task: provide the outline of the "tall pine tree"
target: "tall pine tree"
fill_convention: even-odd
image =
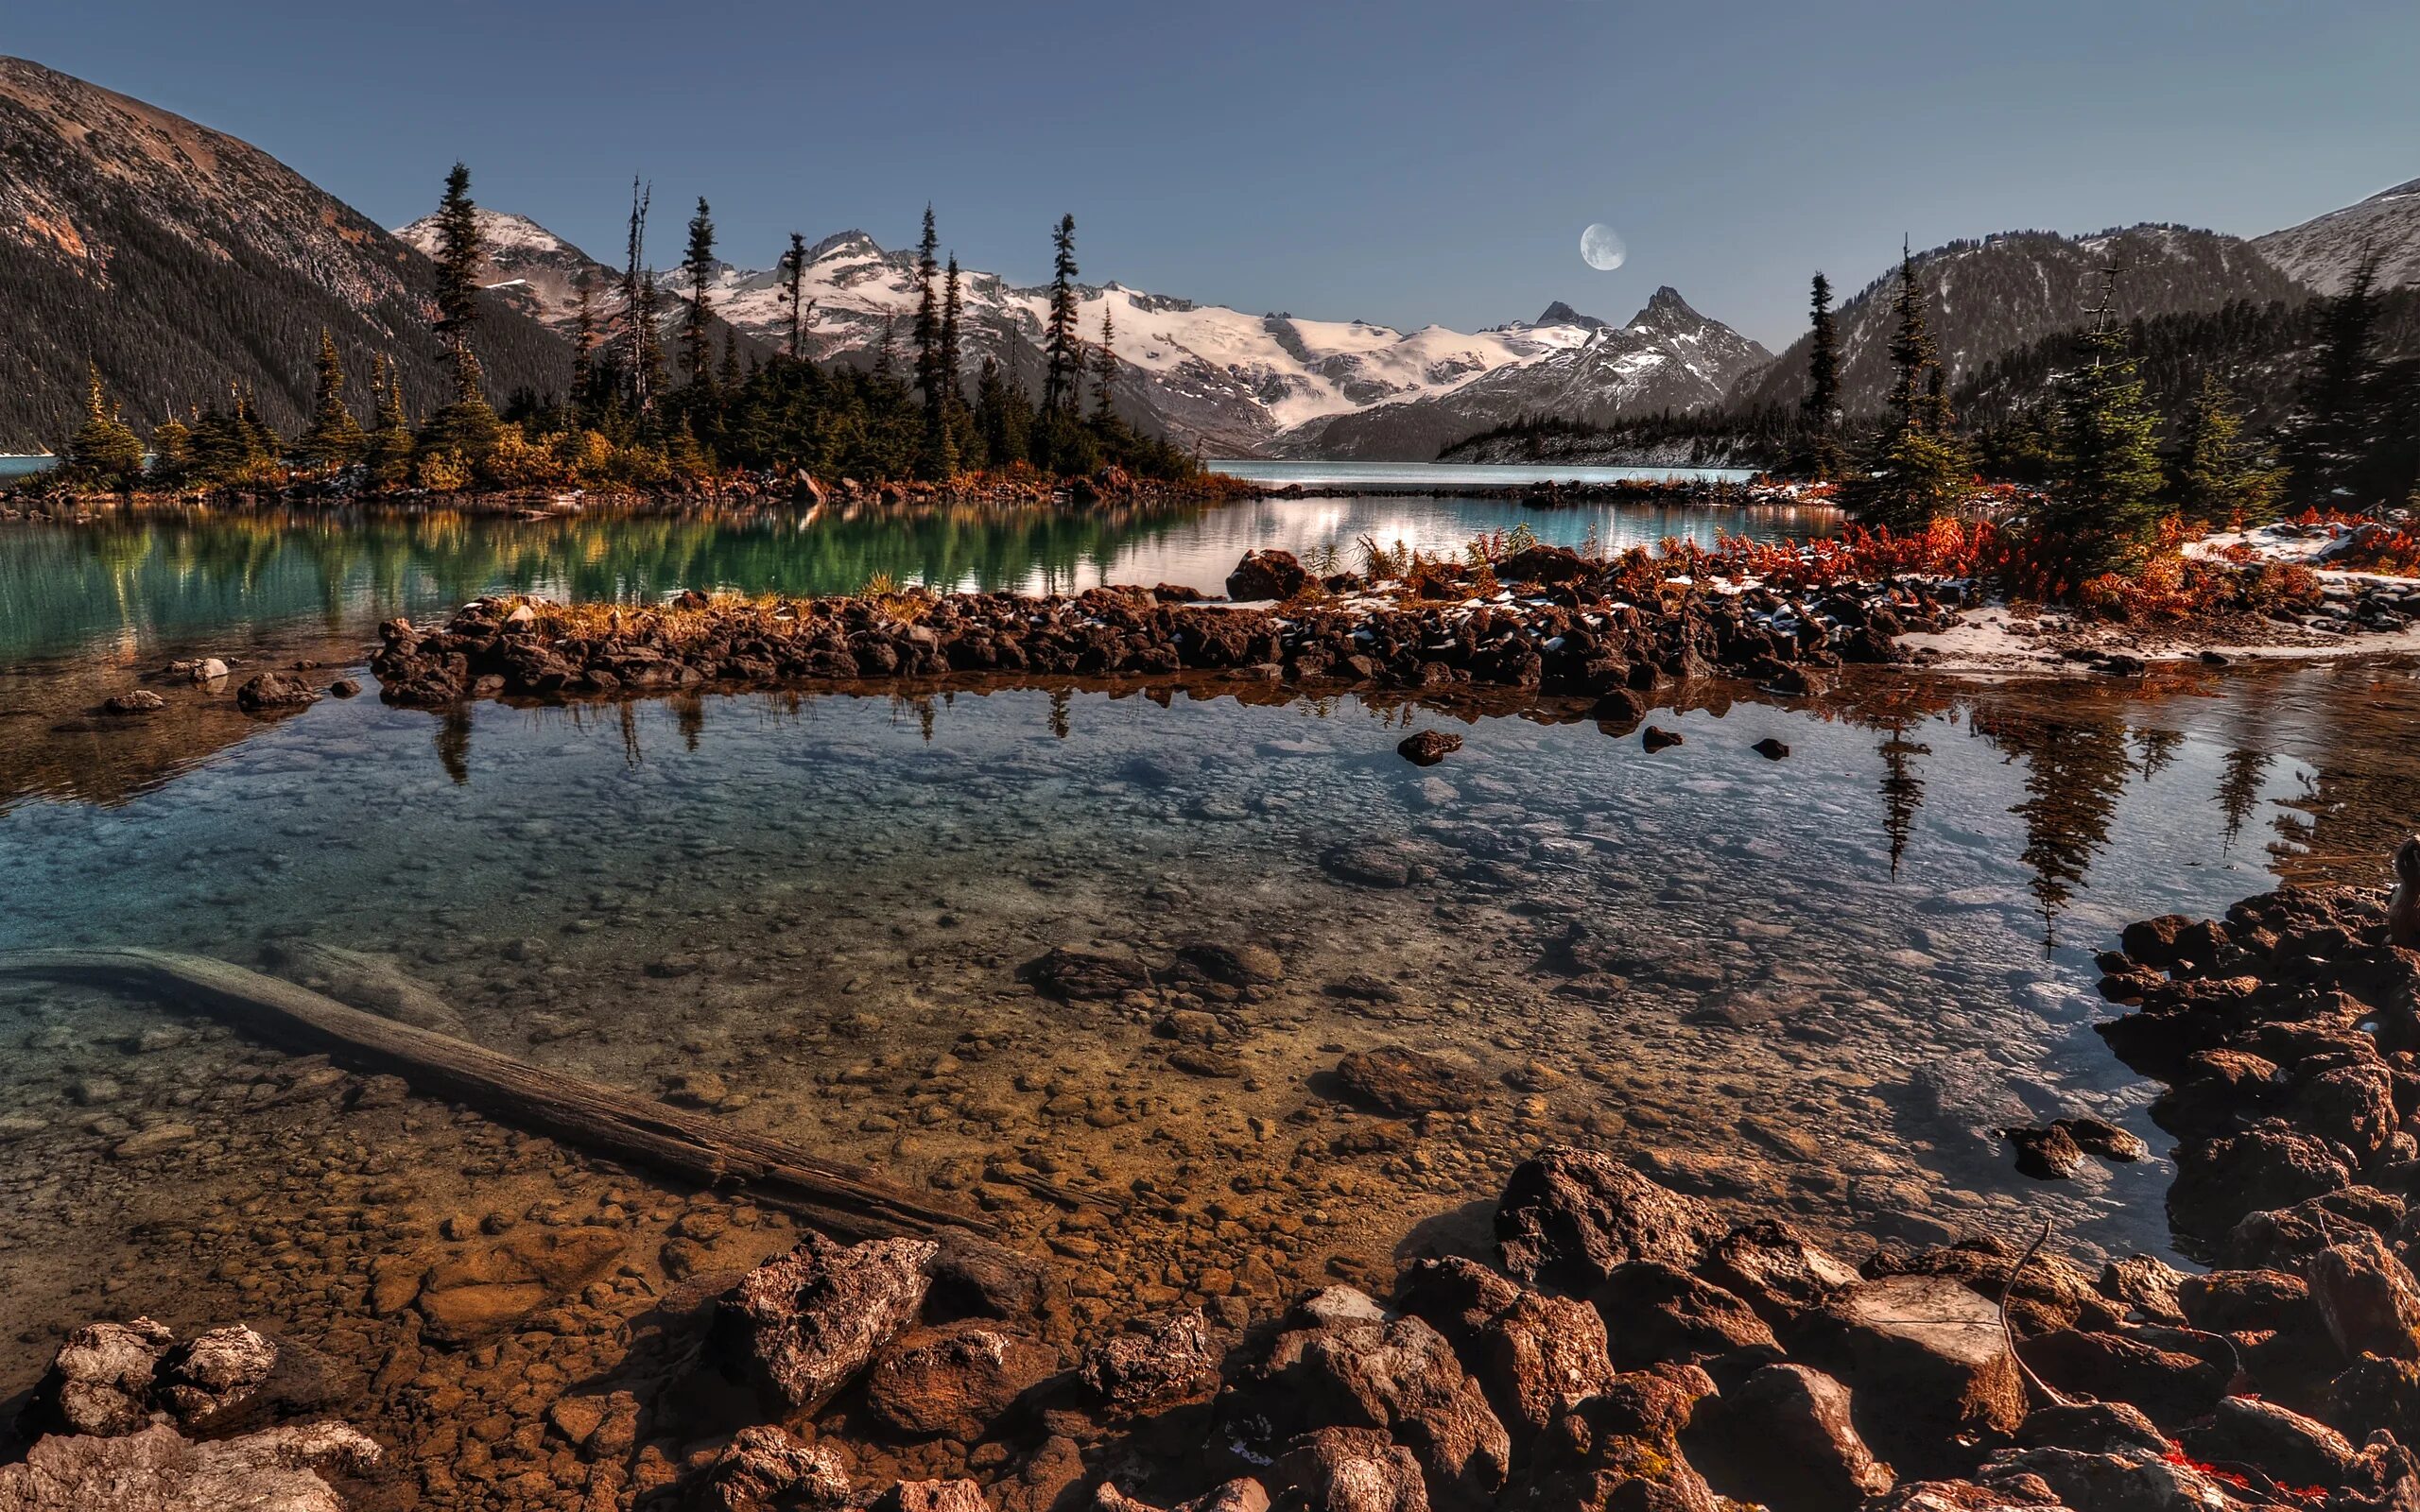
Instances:
[[[296,444],[297,456],[308,467],[332,471],[347,467],[360,458],[366,442],[363,431],[344,397],[346,379],[341,358],[330,333],[323,328],[316,366],[315,400],[312,417]]]
[[[458,402],[484,401],[483,387],[470,338],[479,315],[477,273],[486,252],[485,240],[470,193],[470,173],[459,160],[449,172],[436,219],[436,294],[438,316],[435,330],[455,370]]]
[[[2365,503],[2352,495],[2362,463],[2377,441],[2374,384],[2377,370],[2373,349],[2379,310],[2377,289],[2378,253],[2373,249],[2360,258],[2345,288],[2327,305],[2321,348],[2301,387],[2296,411],[2287,426],[2284,450],[2295,500],[2309,505]]]
[[[785,354],[794,362],[802,359],[804,328],[813,301],[803,300],[804,278],[808,260],[808,252],[803,233],[792,232],[781,266],[783,284],[782,301],[786,311],[787,330]]]
[[[1074,253],[1075,223],[1072,215],[1065,215],[1053,232],[1054,258],[1046,338],[1046,369],[1042,409],[1046,417],[1059,417],[1072,412],[1076,405],[1076,384],[1082,368],[1081,343],[1078,331],[1078,296],[1075,282],[1079,271]]]
[[[365,439],[364,456],[370,482],[377,488],[398,487],[408,477],[414,444],[399,380],[392,364],[383,352],[374,356],[371,383],[374,413],[373,427]]]
[[[595,397],[596,377],[595,355],[600,335],[595,303],[594,276],[589,268],[582,267],[574,280],[573,365],[569,397],[570,418],[575,424],[586,423]]]
[[[712,380],[710,330],[711,318],[711,297],[708,289],[715,268],[715,232],[707,200],[700,196],[689,226],[683,266],[690,285],[683,331],[683,365],[690,384],[701,389],[710,387]]]
[[[2284,478],[2246,437],[2233,394],[2215,373],[2205,373],[2182,422],[2171,477],[2171,492],[2182,514],[2200,523],[2223,526],[2264,524],[2274,516]]]
[[[625,349],[622,369],[631,408],[643,416],[650,410],[661,373],[661,357],[652,275],[645,266],[646,226],[651,205],[651,183],[644,186],[634,175],[626,240],[626,263],[622,280],[621,338]]]
[[[2102,299],[2080,361],[2062,383],[2058,414],[2058,453],[2054,481],[2039,522],[2046,545],[2083,573],[2108,571],[2139,559],[2165,511],[2162,498],[2165,477],[2157,448],[2158,415],[2148,400],[2127,329],[2113,318],[2116,268],[2106,272]]]
[[[1814,478],[1826,481],[1839,475],[1841,461],[1838,435],[1841,407],[1836,320],[1832,309],[1832,291],[1826,276],[1819,270],[1812,277],[1810,302],[1812,321],[1807,365],[1807,390],[1802,404],[1802,425],[1806,438],[1806,466]]]
[[[932,206],[926,205],[917,253],[916,273],[920,293],[911,334],[914,350],[914,381],[922,403],[924,421],[924,445],[920,470],[926,478],[946,478],[957,471],[948,431],[942,360],[942,332],[936,222]]]
[[[1841,486],[1841,500],[1859,520],[1904,533],[1922,531],[1934,520],[1956,512],[1972,474],[1966,452],[1955,431],[1943,376],[1926,323],[1923,287],[1910,253],[1905,244],[1894,309],[1896,323],[1890,350],[1894,370],[1887,423]]]
[[[1110,304],[1105,299],[1103,307],[1100,340],[1094,355],[1092,374],[1095,386],[1093,419],[1097,427],[1106,432],[1115,426],[1114,387],[1119,371],[1118,361],[1114,347],[1114,328]]]

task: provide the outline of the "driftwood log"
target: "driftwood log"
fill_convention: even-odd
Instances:
[[[832,1234],[852,1239],[959,1228],[988,1235],[994,1227],[980,1217],[934,1205],[860,1167],[835,1161],[644,1097],[551,1071],[450,1036],[362,1011],[304,987],[207,957],[130,947],[0,952],[0,977],[38,978],[138,990],[189,1005],[262,1042],[300,1054],[320,1054],[358,1071],[400,1076],[418,1093],[454,1102],[503,1123],[544,1134],[579,1148],[712,1187],[729,1188],[790,1211]]]

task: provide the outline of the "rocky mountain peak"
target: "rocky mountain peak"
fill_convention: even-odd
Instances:
[[[1594,330],[1605,327],[1610,323],[1599,318],[1579,313],[1568,303],[1559,300],[1550,303],[1531,324],[1539,327],[1564,325],[1583,327]]]

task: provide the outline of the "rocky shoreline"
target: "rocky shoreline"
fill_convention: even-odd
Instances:
[[[1958,655],[1966,625],[2002,633],[1969,580],[1907,575],[1798,588],[1668,578],[1651,559],[1589,560],[1563,548],[1532,545],[1483,567],[1416,560],[1405,577],[1373,583],[1353,573],[1316,578],[1287,552],[1250,552],[1229,577],[1227,602],[1177,587],[1092,589],[1072,597],[912,592],[801,600],[741,601],[688,592],[650,609],[587,609],[501,598],[475,601],[435,630],[389,621],[370,664],[387,702],[434,709],[478,697],[550,700],[651,693],[1072,677],[1112,680],[1192,675],[1306,691],[1407,691],[1429,700],[1503,689],[1589,701],[1588,714],[1622,733],[1635,727],[1658,688],[1712,676],[1739,679],[1784,696],[1816,695],[1843,665],[1991,665],[1991,657]],[[2241,609],[2212,620],[2202,637],[2244,654],[2326,654],[2407,648],[2420,595],[2400,584],[2379,584],[2365,595],[2327,599],[2318,614]],[[2227,662],[2187,625],[2167,625],[2146,638],[2082,627],[2043,640],[2035,667],[2136,677],[2153,657]]]
[[[1271,1314],[1234,1304],[1142,1314],[1070,1351],[1058,1326],[1066,1286],[1055,1266],[973,1240],[881,1239],[846,1246],[812,1232],[746,1273],[702,1273],[666,1297],[593,1377],[553,1386],[531,1448],[553,1446],[554,1474],[492,1487],[493,1506],[949,1509],[1393,1512],[1496,1506],[1699,1512],[1753,1504],[1824,1512],[2413,1507],[2420,1500],[2420,1297],[2407,1208],[2420,1178],[2420,959],[2380,891],[2281,891],[2244,901],[2217,922],[2171,916],[2134,925],[2103,958],[2105,995],[2134,1009],[2099,1026],[2121,1059],[2167,1086],[2152,1116],[2180,1142],[2168,1211],[2182,1252],[2217,1268],[2192,1274],[2143,1254],[2085,1269],[2046,1231],[1915,1247],[1892,1239],[1854,1268],[1788,1225],[1671,1191],[1599,1149],[1549,1147],[1514,1170],[1494,1207],[1492,1253],[1406,1243],[1397,1273],[1301,1294]],[[235,1326],[181,1340],[143,1318],[71,1334],[23,1413],[31,1456],[0,1471],[0,1508],[215,1506],[179,1484],[239,1489],[268,1512],[402,1506],[374,1443],[334,1418],[354,1389],[309,1349]],[[1349,1057],[1340,1079],[1416,1117],[1452,1089],[1414,1050]],[[528,1262],[594,1275],[571,1229]],[[481,1336],[480,1307],[468,1299],[430,1314],[465,1343]],[[463,1296],[520,1284],[483,1273],[458,1280]]]
[[[1490,576],[1532,588],[1526,597],[1482,586],[1461,565],[1428,565],[1419,586],[1370,585],[1349,574],[1318,582],[1288,553],[1250,553],[1227,582],[1232,604],[1205,601],[1189,588],[1096,589],[1069,598],[976,593],[871,595],[793,602],[735,602],[690,593],[661,610],[593,612],[493,599],[472,604],[435,632],[390,621],[371,664],[388,702],[432,708],[479,696],[561,698],[679,689],[733,688],[975,676],[1160,677],[1197,671],[1264,683],[1418,690],[1512,688],[1595,698],[1598,718],[1634,725],[1658,684],[1723,673],[1790,694],[1817,691],[1825,673],[1847,662],[1889,662],[1907,629],[1945,627],[1960,586],[1918,581],[1855,584],[1804,596],[1768,589],[1712,594],[1688,586],[1638,593],[1615,579],[1617,567],[1538,545],[1495,565]]]

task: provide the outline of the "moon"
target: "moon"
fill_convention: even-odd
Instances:
[[[1627,249],[1621,237],[1610,227],[1601,223],[1588,225],[1581,236],[1581,250],[1583,260],[1593,268],[1608,271],[1620,268],[1626,260]]]

